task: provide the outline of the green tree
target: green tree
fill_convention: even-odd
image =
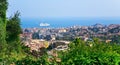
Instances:
[[[67,51],[59,55],[63,55],[61,56],[62,62],[61,61],[62,65],[72,65],[70,64],[75,65],[119,65],[120,61],[120,53],[119,49],[120,47],[119,45],[109,44],[102,42],[100,42],[98,38],[94,38],[93,42],[90,42],[96,45],[91,46],[91,47],[87,45],[86,46],[86,42],[80,41],[78,42],[78,39],[77,39],[72,43],[70,45],[70,49]],[[75,45],[75,43],[79,43],[77,45]]]
[[[15,41],[19,41],[20,40],[20,36],[19,35],[22,31],[20,24],[20,17],[19,19],[20,13],[18,11],[13,15],[15,16],[12,16],[8,19],[6,28],[7,34],[6,40],[9,42],[10,42],[13,41],[11,42]]]
[[[4,53],[6,49],[6,39],[5,41],[6,35],[6,16],[7,4],[8,6],[7,0],[0,0],[0,57],[6,56],[5,55]]]
[[[24,51],[22,48],[22,44],[20,40],[20,34],[22,31],[20,24],[20,17],[19,19],[20,13],[18,11],[13,15],[15,16],[11,16],[7,21],[6,30],[7,35],[6,36],[7,45],[9,46],[6,48],[10,50],[8,52],[7,50],[8,56],[12,55],[14,55],[10,57],[15,57],[16,57],[21,54],[22,55],[23,55],[23,51]],[[15,55],[16,55],[17,56],[15,56]]]

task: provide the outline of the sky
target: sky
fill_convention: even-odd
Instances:
[[[8,7],[7,15],[8,17],[14,14],[17,10],[21,13],[21,17],[24,18],[64,18],[79,17],[86,17],[90,18],[93,17],[91,18],[100,17],[120,17],[120,0],[8,0],[9,4],[9,9]]]

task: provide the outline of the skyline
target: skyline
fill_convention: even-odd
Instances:
[[[29,0],[8,0],[9,4],[8,12],[7,15],[8,17],[14,14],[14,12],[18,10],[21,14],[21,18],[83,18],[81,17],[86,18],[102,18],[100,17],[104,18],[108,18],[110,17],[117,18],[115,17],[119,18],[120,16],[120,3],[119,5],[120,0],[83,0],[85,1],[79,0],[34,0],[34,2]]]

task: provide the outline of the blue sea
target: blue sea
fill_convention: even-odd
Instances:
[[[102,25],[116,24],[120,24],[120,18],[21,18],[21,24],[22,28],[32,28],[36,27],[37,28],[41,28],[40,23],[47,23],[51,25],[49,27],[57,28],[62,27],[68,27],[76,25],[83,26],[88,26],[93,25],[97,23],[104,24]]]

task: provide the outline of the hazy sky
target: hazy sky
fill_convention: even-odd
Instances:
[[[120,0],[8,0],[9,2],[8,16],[9,16],[15,12],[15,11],[19,10],[21,12],[21,16],[24,18],[37,18],[44,17],[57,18],[76,17],[120,17]]]

